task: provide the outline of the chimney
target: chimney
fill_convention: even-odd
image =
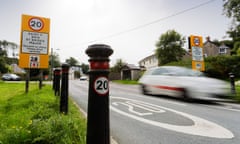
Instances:
[[[210,37],[208,35],[206,38],[207,43],[208,42],[210,42]]]

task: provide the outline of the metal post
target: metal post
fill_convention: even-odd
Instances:
[[[68,79],[69,69],[69,65],[64,63],[63,65],[62,63],[62,76],[61,87],[61,91],[60,106],[60,112],[66,114],[68,113]]]
[[[41,68],[40,70],[39,83],[39,89],[42,89],[42,85],[43,77],[43,72]]]
[[[30,75],[30,69],[26,69],[27,73],[26,71],[26,75],[25,88],[25,93],[28,93],[29,89],[29,85]]]
[[[109,119],[109,82],[108,78],[109,70],[109,58],[108,58],[113,52],[113,51],[110,46],[102,44],[94,44],[96,45],[92,45],[87,48],[86,53],[90,58],[89,60],[90,64],[90,69],[89,74],[90,78],[89,83],[89,87],[88,96],[89,94],[88,103],[88,107],[87,130],[87,144],[110,144]]]
[[[236,94],[235,86],[235,82],[234,77],[235,77],[233,73],[229,73],[230,80],[231,88],[231,92],[232,94]]]
[[[53,48],[51,48],[51,63],[50,76],[50,80],[53,80],[53,67],[54,69],[53,62]]]
[[[60,68],[56,68],[54,71],[54,77],[53,78],[54,84],[53,88],[54,86],[54,90],[55,96],[60,96],[60,83],[61,73],[61,69]]]

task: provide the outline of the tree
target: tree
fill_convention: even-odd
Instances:
[[[54,54],[50,55],[49,62],[49,66],[50,64],[52,68],[59,67],[61,66],[61,64],[59,56],[57,53],[52,53]]]
[[[156,50],[156,54],[158,58],[159,64],[160,65],[162,65],[167,64],[167,63],[181,60],[182,56],[185,54],[185,50],[182,48],[185,42],[185,37],[182,36],[174,30],[168,30],[168,31],[160,36],[159,40],[156,44],[157,49]]]
[[[112,67],[110,69],[111,72],[115,72],[120,73],[122,68],[126,63],[125,62],[124,63],[122,59],[118,59],[115,65]]]
[[[8,69],[6,59],[7,53],[5,49],[6,41],[0,41],[0,73],[4,73],[8,72]],[[3,45],[4,48],[2,48]]]
[[[227,32],[227,33],[232,40],[234,44],[234,50],[233,48],[234,53],[237,53],[238,48],[239,49],[238,44],[240,40],[240,0],[223,0],[224,2],[224,6],[223,4],[224,9],[224,13],[228,18],[232,18],[232,24],[230,28]]]
[[[75,66],[79,63],[75,58],[71,57],[68,59],[67,58],[65,62],[71,66]]]
[[[85,75],[89,70],[89,65],[82,63],[81,65],[82,71]]]

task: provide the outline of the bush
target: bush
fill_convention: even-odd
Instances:
[[[214,77],[222,79],[227,79],[229,78],[229,74],[230,72],[234,73],[235,77],[240,77],[240,56],[217,56],[215,57],[209,57],[205,58],[205,62],[206,70],[205,72],[211,77]]]
[[[236,78],[239,78],[240,76],[240,56],[223,56],[224,55],[220,56],[210,57],[205,58],[205,72],[204,72],[207,76],[222,79],[229,79],[229,74],[230,72],[234,74]],[[191,68],[192,66],[192,60],[190,59],[186,59],[181,61],[168,63],[167,65],[180,66],[182,66]]]

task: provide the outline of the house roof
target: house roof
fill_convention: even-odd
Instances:
[[[126,69],[135,70],[140,70],[140,67],[138,66],[133,65],[135,64],[127,64],[123,66],[122,69]]]

